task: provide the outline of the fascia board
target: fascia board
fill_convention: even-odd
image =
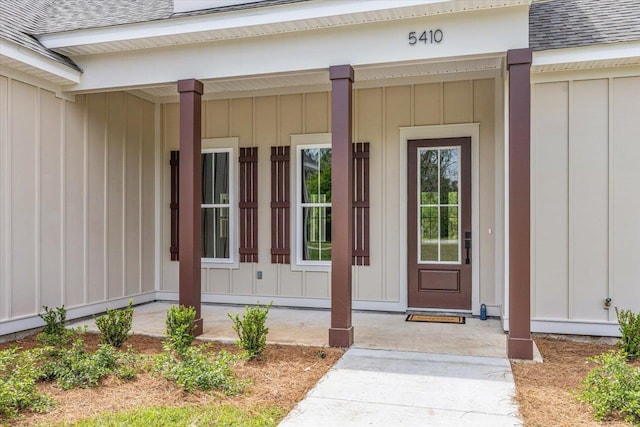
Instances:
[[[533,53],[532,68],[548,66],[552,65],[573,64],[582,62],[607,61],[629,58],[640,58],[640,41],[631,42],[604,44],[582,47],[541,51],[537,51]]]
[[[57,62],[38,53],[26,48],[6,39],[0,38],[0,56],[4,56],[20,62],[37,69],[41,70],[65,80],[68,84],[76,84],[80,82],[81,74],[80,72]]]
[[[427,13],[425,8],[425,14],[440,14],[461,11],[512,6],[530,5],[531,0],[486,0],[474,1],[475,7],[463,7],[462,3],[452,0],[384,0],[372,1],[351,0],[338,2],[307,2],[279,7],[257,8],[242,11],[203,15],[154,21],[147,22],[65,32],[45,34],[38,37],[41,43],[48,48],[64,52],[65,48],[80,46],[165,37],[239,29],[248,37],[269,34],[273,34],[292,31],[285,26],[292,22],[307,23],[308,27],[302,29],[313,29],[331,26],[321,20],[338,16],[360,18],[357,22],[369,22],[365,14],[384,10],[395,11],[410,7],[435,7],[432,13]],[[266,29],[267,25],[275,28]]]

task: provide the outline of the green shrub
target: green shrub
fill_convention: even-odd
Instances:
[[[232,369],[232,365],[238,358],[225,351],[220,351],[217,356],[213,358],[206,345],[201,346],[189,347],[179,358],[166,351],[154,357],[154,371],[180,386],[187,392],[198,390],[206,391],[213,389],[222,391],[228,395],[234,395],[241,391],[243,386],[242,382],[236,379],[235,374]]]
[[[29,410],[37,412],[46,412],[53,402],[48,396],[38,393],[35,385],[39,375],[37,364],[40,353],[38,349],[19,352],[15,347],[7,350],[0,350],[0,420],[12,418],[21,410]]]
[[[74,332],[65,328],[66,316],[67,311],[63,306],[55,308],[50,308],[46,306],[43,306],[44,313],[38,315],[45,323],[43,330],[37,337],[40,343],[45,346],[60,347],[66,346],[71,340]]]
[[[246,351],[249,359],[253,359],[259,357],[266,347],[266,338],[269,331],[265,324],[272,302],[265,306],[245,307],[245,314],[243,318],[238,314],[233,315],[228,313],[229,318],[233,321],[233,328],[239,338],[236,342],[237,346]]]
[[[175,306],[171,306],[167,314],[166,323],[166,332],[168,336],[167,343],[170,349],[181,355],[185,353],[190,346],[194,338],[193,332],[195,328],[195,320],[196,312],[194,307]]]
[[[106,310],[106,314],[100,316],[95,319],[96,325],[100,332],[100,341],[103,343],[112,345],[113,347],[120,348],[127,338],[132,326],[133,312],[133,301],[129,299],[129,303],[128,307],[120,310]]]
[[[626,361],[627,355],[621,351],[616,352],[612,351],[586,360],[597,365],[587,376],[578,395],[578,400],[591,405],[594,410],[595,418],[600,421],[620,415],[627,421],[636,424],[640,422],[640,368],[630,366]]]
[[[43,364],[41,372],[40,379],[54,381],[63,389],[95,387],[99,385],[102,379],[108,375],[113,374],[123,379],[132,379],[137,373],[135,360],[132,354],[124,353],[107,344],[103,344],[93,353],[86,351],[84,342],[80,339],[73,343],[71,348],[56,352]]]
[[[640,313],[636,314],[629,310],[620,310],[616,307],[615,309],[621,334],[621,340],[619,344],[620,349],[625,352],[630,360],[634,360],[640,356]]]

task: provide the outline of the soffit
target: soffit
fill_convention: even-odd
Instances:
[[[503,68],[503,56],[493,56],[491,57],[463,58],[447,61],[395,64],[379,66],[375,65],[355,68],[355,77],[354,88],[374,87],[434,81],[456,80],[472,78],[480,78],[499,75]],[[204,80],[204,99],[256,96],[275,93],[298,93],[330,90],[329,72],[325,69],[300,73],[291,73],[275,75],[246,77],[230,79]],[[174,83],[159,86],[139,88],[135,91],[140,95],[166,102],[176,102],[178,94]]]
[[[15,60],[5,55],[0,55],[0,66],[2,66],[43,79],[59,85],[66,85],[74,82],[68,79],[23,62]]]
[[[232,12],[170,19],[143,23],[42,35],[39,40],[47,47],[69,56],[94,54],[215,41],[253,37],[351,25],[413,18],[474,10],[491,9],[508,6],[529,5],[532,0],[404,0],[373,2],[337,2],[317,0],[267,8],[260,14],[248,11]]]

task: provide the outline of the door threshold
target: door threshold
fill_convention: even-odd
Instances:
[[[472,317],[472,310],[449,309],[435,308],[409,308],[405,311],[407,315],[412,314],[425,314],[437,316],[453,316]]]

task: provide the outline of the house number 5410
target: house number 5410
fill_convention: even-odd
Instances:
[[[419,43],[428,44],[437,44],[443,41],[443,31],[439,29],[426,31],[426,30],[421,33],[414,31],[409,32],[408,41],[409,39],[409,45],[415,45]]]

